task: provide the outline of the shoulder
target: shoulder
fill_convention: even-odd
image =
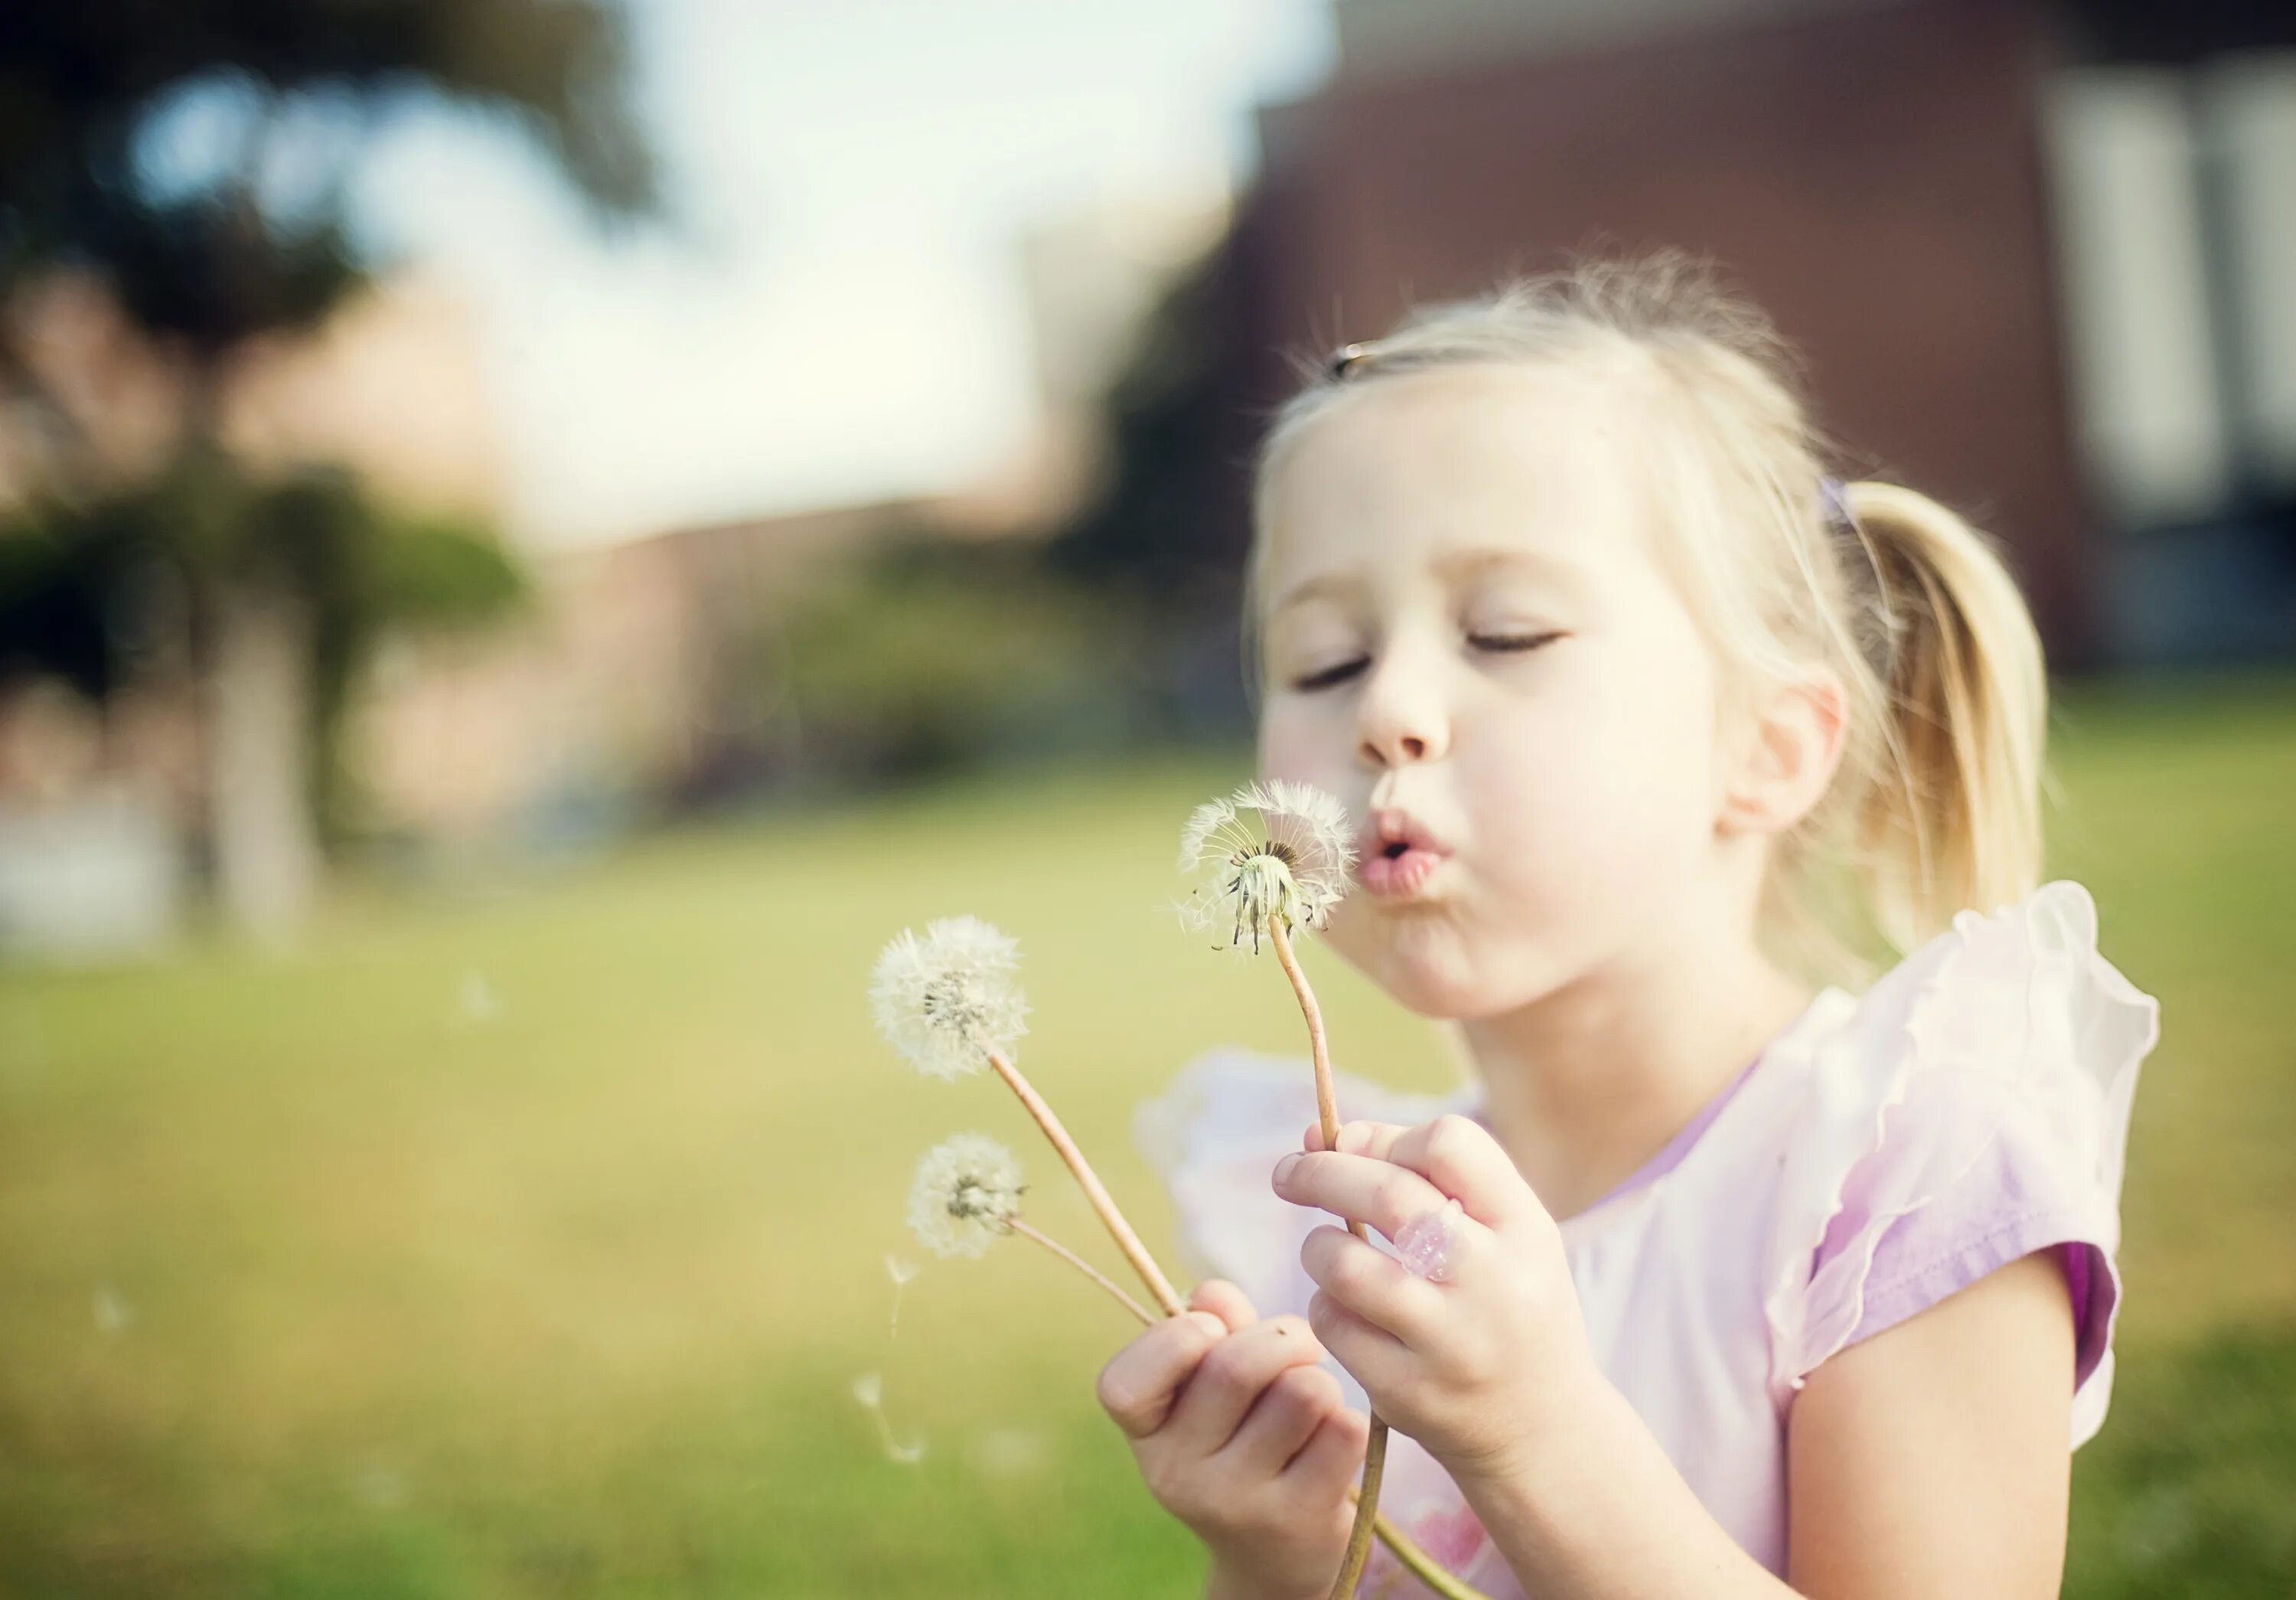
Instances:
[[[1279,1304],[1291,1285],[1300,1242],[1320,1218],[1274,1194],[1271,1169],[1283,1154],[1300,1148],[1308,1128],[1318,1116],[1313,1066],[1308,1056],[1270,1054],[1228,1044],[1190,1058],[1162,1090],[1141,1101],[1132,1115],[1134,1147],[1164,1184],[1173,1205],[1176,1259],[1193,1276],[1224,1276],[1243,1289],[1263,1315]],[[1423,1120],[1464,1102],[1470,1091],[1418,1095],[1334,1069],[1333,1087],[1341,1120]]]
[[[2032,1254],[1996,1270],[1889,1334],[1840,1351],[1813,1372],[1787,1420],[1788,1579],[1810,1592],[1862,1589],[1888,1579],[1926,1593],[1977,1589],[2037,1596],[2057,1593],[2070,1470],[2064,1399],[2072,1388],[2071,1322],[2062,1282],[2053,1261]],[[1956,1529],[1950,1541],[1934,1538],[1939,1524]]]
[[[2100,1425],[2111,1383],[2110,1337],[2121,1287],[2115,1262],[2122,1161],[2139,1064],[2158,1040],[2158,1006],[2100,953],[2096,904],[2079,882],[2058,879],[1988,915],[1962,911],[1948,930],[1897,964],[1812,1045],[1805,1097],[1784,1158],[1769,1297],[1773,1394],[1783,1407],[1818,1363],[2032,1251],[2050,1248],[2062,1266],[2078,1340],[2074,1444]]]

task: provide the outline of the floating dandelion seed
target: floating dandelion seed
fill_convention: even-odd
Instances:
[[[1228,930],[1227,948],[1242,948],[1248,927],[1254,954],[1271,918],[1280,919],[1286,932],[1326,925],[1331,909],[1343,898],[1357,854],[1344,808],[1334,797],[1309,784],[1275,780],[1247,784],[1230,796],[1196,808],[1183,831],[1178,867],[1185,873],[1203,873],[1204,880],[1177,907],[1185,924]]]
[[[1016,942],[980,919],[968,915],[930,922],[922,939],[906,929],[886,946],[875,965],[870,997],[877,1027],[900,1054],[924,1073],[952,1079],[980,1071],[992,1047],[1009,1057],[1025,1028],[1026,1005],[1013,974],[1017,964]]]
[[[406,1476],[403,1473],[385,1462],[369,1461],[353,1475],[353,1490],[364,1503],[376,1509],[390,1510],[402,1506],[407,1498]]]
[[[969,1463],[984,1474],[1000,1477],[1018,1477],[1042,1471],[1050,1463],[1052,1453],[1049,1441],[1042,1431],[1010,1426],[999,1426],[980,1430],[972,1437],[966,1452]]]
[[[475,1023],[490,1022],[500,1016],[503,1007],[499,996],[484,974],[474,970],[464,972],[461,982],[459,1001],[461,1013],[466,1021]]]
[[[889,1251],[884,1258],[885,1266],[895,1289],[891,1313],[889,1324],[889,1338],[897,1334],[898,1318],[902,1292],[906,1284],[913,1279],[919,1269],[916,1264]]]
[[[1019,1163],[1004,1145],[981,1134],[968,1132],[954,1135],[928,1151],[918,1164],[909,1199],[908,1222],[919,1239],[937,1255],[979,1259],[996,1238],[1010,1231],[1024,1189]]]
[[[906,1445],[895,1441],[882,1409],[882,1385],[881,1374],[872,1370],[857,1374],[851,1386],[856,1400],[873,1414],[883,1446],[890,1459],[899,1465],[914,1465],[921,1459],[925,1448],[922,1438]]]

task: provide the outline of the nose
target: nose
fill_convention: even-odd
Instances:
[[[1373,770],[1441,759],[1447,751],[1450,730],[1447,706],[1443,703],[1441,677],[1434,663],[1420,657],[1408,644],[1398,640],[1374,669],[1358,702],[1359,759]]]

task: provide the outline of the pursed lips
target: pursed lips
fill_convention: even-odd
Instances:
[[[1417,894],[1450,851],[1442,841],[1420,820],[1397,808],[1384,808],[1374,814],[1372,829],[1363,842],[1355,876],[1366,891],[1381,898],[1401,898]]]

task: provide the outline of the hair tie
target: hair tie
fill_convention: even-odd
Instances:
[[[1891,588],[1885,577],[1872,541],[1850,508],[1847,497],[1847,486],[1841,480],[1829,475],[1820,478],[1819,488],[1830,528],[1855,540],[1872,573],[1878,611],[1882,627],[1882,636],[1874,643],[1871,664],[1885,679],[1889,675],[1895,652],[1897,638],[1904,620],[1892,599]]]
[[[1848,504],[1845,483],[1838,478],[1827,474],[1819,480],[1819,488],[1830,521],[1844,531],[1859,532],[1858,525]]]
[[[1367,342],[1350,342],[1341,347],[1327,358],[1325,374],[1328,380],[1337,382],[1347,378],[1357,363],[1366,359],[1374,353],[1374,346]]]

